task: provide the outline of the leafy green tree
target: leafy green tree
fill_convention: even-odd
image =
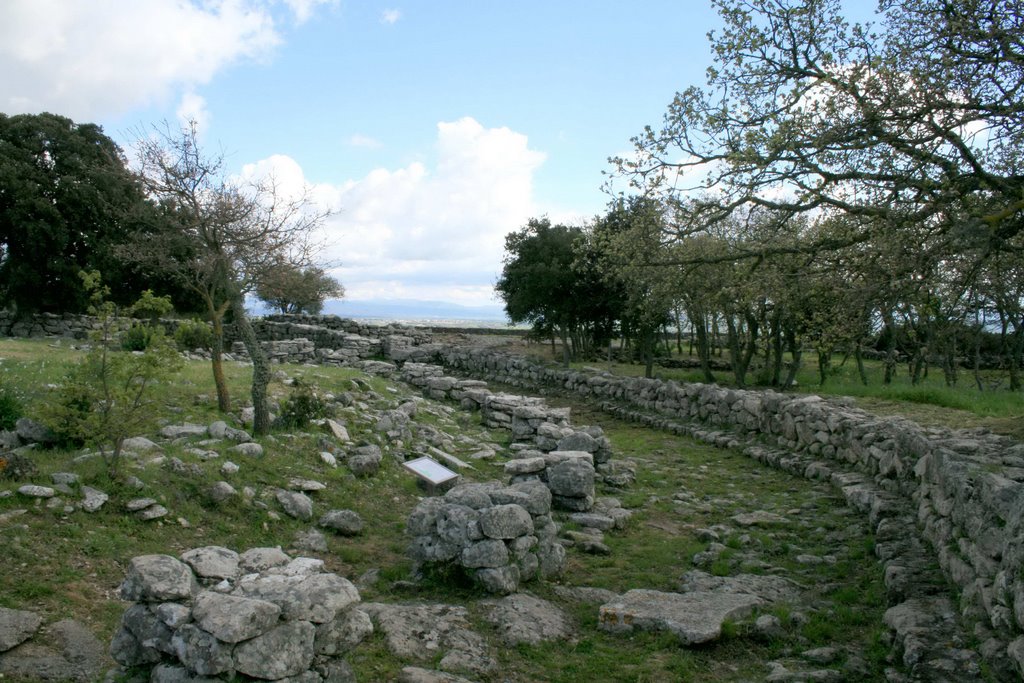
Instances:
[[[96,124],[78,124],[65,117],[46,113],[35,115],[0,116],[0,302],[21,311],[83,312],[89,304],[89,297],[76,273],[83,269],[97,269],[105,273],[116,286],[111,297],[126,304],[145,286],[139,274],[123,264],[113,249],[141,227],[151,209],[137,179],[126,167],[125,158],[118,146]]]
[[[586,233],[582,228],[553,224],[546,218],[530,219],[522,229],[506,236],[504,263],[502,273],[495,287],[505,304],[506,313],[513,323],[527,322],[532,325],[535,335],[556,337],[562,342],[563,362],[567,365],[574,356],[591,351],[610,338],[618,313],[613,308],[619,294],[603,278],[594,252],[589,250]]]
[[[124,440],[151,427],[155,420],[152,395],[153,386],[167,380],[180,368],[182,361],[175,348],[159,326],[149,329],[149,344],[141,354],[123,351],[119,340],[118,309],[108,298],[110,290],[101,284],[99,272],[82,272],[80,278],[93,303],[88,309],[90,314],[97,317],[99,324],[92,336],[90,350],[84,359],[69,372],[56,400],[44,407],[44,420],[62,437],[98,448],[111,478],[118,477]]]
[[[321,267],[313,266],[304,268],[286,263],[272,268],[262,275],[256,286],[256,293],[259,298],[285,314],[296,314],[300,313],[319,314],[327,298],[341,298],[344,294],[344,288],[340,282],[326,273]]]
[[[650,127],[635,140],[637,156],[618,160],[619,169],[639,188],[679,202],[682,214],[673,227],[680,232],[700,231],[742,209],[756,206],[773,208],[781,217],[808,212],[845,215],[858,220],[840,243],[827,239],[780,247],[805,252],[862,244],[878,233],[928,224],[936,233],[927,245],[942,257],[970,244],[980,259],[1007,247],[1024,226],[1024,97],[1024,54],[1019,36],[1024,1],[889,0],[879,3],[879,23],[870,27],[845,21],[840,0],[713,0],[725,26],[710,39],[714,55],[706,85],[689,87],[675,96],[660,127]],[[780,248],[767,233],[759,243],[745,245],[737,252],[752,258]],[[682,202],[687,179],[708,193],[694,202]]]

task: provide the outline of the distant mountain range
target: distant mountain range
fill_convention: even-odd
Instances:
[[[508,322],[503,307],[497,304],[490,306],[468,306],[438,301],[398,300],[365,300],[361,301],[343,300],[329,300],[324,304],[323,313],[352,318],[369,318],[405,321],[444,321],[454,323],[461,321],[484,322],[503,325]]]

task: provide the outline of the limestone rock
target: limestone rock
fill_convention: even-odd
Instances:
[[[232,649],[230,645],[221,642],[209,633],[190,623],[182,626],[175,632],[172,641],[175,653],[180,661],[192,672],[205,676],[214,676],[229,671],[232,666]]]
[[[768,603],[790,603],[798,601],[801,591],[800,585],[783,576],[742,574],[727,577],[717,576],[698,570],[692,570],[685,573],[681,579],[679,591],[683,593],[692,592],[717,592],[752,595]]]
[[[242,571],[250,573],[261,572],[276,567],[287,565],[293,559],[282,551],[280,547],[263,547],[249,549],[239,555],[239,566]]]
[[[91,683],[101,679],[104,670],[109,664],[103,644],[82,624],[69,618],[49,625],[47,629],[47,641],[41,644],[28,643],[17,649],[0,655],[0,676],[8,676],[15,679],[61,683]]]
[[[499,637],[504,644],[514,646],[524,643],[533,645],[554,640],[566,640],[575,635],[571,620],[562,609],[551,603],[524,593],[519,593],[497,600],[489,600],[481,603],[488,610],[487,619],[496,626]]]
[[[31,444],[36,443],[47,445],[56,443],[56,435],[46,426],[29,418],[24,417],[17,419],[15,425],[15,430],[18,436],[23,442]]]
[[[509,560],[509,554],[505,543],[499,540],[485,539],[472,544],[464,548],[461,555],[461,564],[468,568],[495,568],[507,564]]]
[[[207,435],[207,427],[202,425],[186,423],[179,425],[168,425],[162,428],[159,433],[164,438],[171,440],[184,437],[203,436]]]
[[[522,506],[511,504],[498,505],[485,510],[480,514],[479,522],[481,531],[491,539],[511,539],[533,532],[533,522],[529,513]]]
[[[574,458],[561,461],[547,468],[548,485],[554,495],[572,498],[580,498],[588,496],[593,496],[595,471],[592,464],[583,459]]]
[[[379,447],[372,445],[356,448],[346,459],[345,464],[354,475],[358,477],[370,476],[374,474],[379,470],[383,457],[382,453]]]
[[[720,637],[723,620],[746,617],[754,608],[764,603],[754,596],[739,594],[696,592],[681,594],[634,588],[615,600],[600,607],[599,618],[599,628],[606,631],[627,633],[635,630],[666,630],[676,635],[683,645],[695,645],[715,640]]]
[[[133,558],[130,562],[124,581],[121,586],[120,591],[123,599],[138,602],[160,602],[190,599],[198,589],[196,579],[189,567],[175,558],[165,555],[146,555]]]
[[[192,612],[196,625],[219,640],[228,643],[236,643],[253,638],[267,632],[276,625],[281,612],[281,608],[270,602],[209,591],[204,591],[196,597]]]
[[[30,484],[21,486],[17,489],[19,494],[27,497],[36,498],[50,498],[54,497],[56,493],[53,488]]]
[[[237,645],[234,650],[234,668],[239,672],[257,678],[275,680],[300,674],[309,669],[314,657],[314,642],[316,630],[313,624],[307,621],[291,621],[283,624],[266,633]]]
[[[361,517],[355,512],[351,510],[332,510],[322,515],[318,522],[319,526],[330,529],[344,536],[354,536],[359,534],[363,531],[364,523]]]
[[[300,552],[321,553],[327,553],[329,549],[326,538],[323,533],[314,528],[304,530],[300,530],[296,532],[293,542],[294,548]]]
[[[317,655],[335,656],[346,653],[354,648],[373,632],[373,625],[371,619],[364,611],[357,609],[349,609],[335,616],[333,620],[317,625],[314,649]]]
[[[398,677],[398,683],[475,683],[468,679],[449,673],[425,669],[418,667],[408,666],[403,668]]]
[[[0,652],[7,651],[28,639],[36,632],[42,623],[42,618],[38,615],[29,611],[11,609],[0,607]]]
[[[104,492],[88,486],[84,486],[80,489],[83,496],[81,507],[85,512],[92,513],[97,511],[109,500],[109,496]]]
[[[222,503],[238,495],[237,490],[229,483],[225,481],[218,481],[209,487],[208,492],[209,497],[216,503]]]
[[[358,591],[350,581],[335,574],[312,574],[290,586],[283,608],[284,615],[290,619],[308,620],[314,623],[323,623],[333,620],[335,616],[360,600]]]
[[[313,504],[311,499],[303,493],[288,491],[281,489],[276,492],[276,498],[286,513],[291,517],[305,521],[311,520],[313,515]]]
[[[258,458],[263,456],[264,450],[260,444],[253,442],[249,442],[245,443],[241,443],[227,450],[230,453],[235,453],[247,457]]]
[[[190,566],[198,577],[213,579],[233,579],[238,577],[240,573],[238,553],[226,548],[218,546],[207,546],[189,550],[182,554],[181,559]]]
[[[439,654],[444,653],[439,664],[442,669],[462,669],[478,673],[485,673],[496,668],[496,663],[488,652],[486,643],[480,635],[469,629],[468,614],[465,607],[439,604],[411,605],[392,605],[377,603],[365,603],[362,607],[372,618],[376,627],[384,633],[385,641],[390,652],[399,658],[423,661],[434,661]]]

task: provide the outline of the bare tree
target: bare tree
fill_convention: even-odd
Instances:
[[[270,378],[269,364],[256,338],[244,306],[246,295],[254,290],[266,274],[285,265],[301,267],[310,265],[319,245],[313,238],[330,212],[313,205],[307,189],[297,196],[288,197],[272,176],[242,183],[224,176],[224,154],[209,155],[200,147],[195,121],[178,131],[166,123],[138,141],[139,174],[151,197],[164,208],[168,224],[158,234],[132,246],[130,255],[174,277],[195,293],[203,303],[214,332],[212,363],[220,410],[230,410],[230,399],[224,377],[222,360],[225,317],[229,311],[253,363],[252,394],[255,434],[266,433],[270,424],[265,391]]]

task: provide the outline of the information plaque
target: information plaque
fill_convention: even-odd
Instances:
[[[461,475],[447,468],[431,458],[425,456],[410,461],[404,462],[403,466],[414,474],[427,486],[428,490],[432,493],[441,485],[451,482]]]

